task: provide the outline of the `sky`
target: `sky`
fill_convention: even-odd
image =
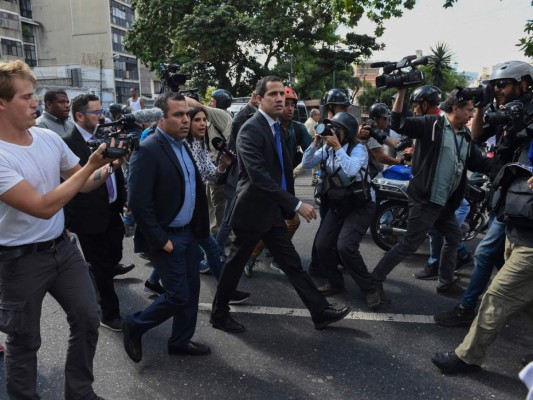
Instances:
[[[402,17],[385,21],[386,30],[380,41],[386,44],[385,50],[373,54],[371,61],[398,61],[404,56],[414,54],[416,50],[422,50],[424,56],[431,54],[430,48],[441,42],[445,42],[455,54],[452,63],[456,62],[458,71],[482,73],[483,67],[490,67],[504,61],[517,60],[532,62],[532,58],[526,58],[520,48],[516,46],[520,38],[525,37],[524,27],[528,18],[533,20],[533,7],[530,0],[460,0],[451,8],[443,9],[444,0],[417,0],[414,9],[405,11]],[[373,34],[373,27],[369,21],[361,21],[354,31],[359,34]]]

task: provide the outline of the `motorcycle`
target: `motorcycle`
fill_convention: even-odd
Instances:
[[[408,215],[408,200],[406,191],[410,181],[382,178],[375,178],[372,182],[376,195],[377,209],[370,227],[372,239],[382,249],[386,251],[390,250],[406,232]],[[470,210],[462,226],[463,234],[463,241],[471,240],[487,228],[490,185],[486,176],[469,179],[465,192],[465,197],[470,205]]]

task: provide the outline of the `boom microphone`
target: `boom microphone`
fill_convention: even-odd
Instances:
[[[126,123],[141,123],[139,124],[147,123],[156,122],[164,117],[163,112],[160,108],[154,107],[154,108],[143,110],[137,110],[130,114],[124,114],[122,118]]]

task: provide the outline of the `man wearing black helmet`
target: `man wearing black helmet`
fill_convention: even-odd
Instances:
[[[460,100],[454,91],[445,101],[442,115],[426,115],[422,117],[405,118],[402,112],[406,89],[400,87],[391,116],[391,127],[401,134],[417,139],[412,165],[413,177],[408,188],[409,204],[409,215],[406,234],[381,260],[371,274],[377,285],[382,302],[389,301],[383,290],[383,282],[396,265],[409,255],[418,249],[425,239],[427,232],[434,226],[443,234],[446,240],[441,255],[439,275],[437,286],[437,293],[446,295],[458,293],[463,290],[455,283],[453,274],[456,261],[456,247],[463,235],[453,215],[463,196],[467,169],[486,173],[491,167],[491,160],[483,158],[476,147],[472,146],[468,128],[466,126],[472,115],[474,107],[471,101]]]

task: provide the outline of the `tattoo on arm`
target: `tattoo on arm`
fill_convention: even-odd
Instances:
[[[101,180],[102,176],[102,172],[99,168],[98,170],[94,172],[93,177],[93,181],[97,181]]]

